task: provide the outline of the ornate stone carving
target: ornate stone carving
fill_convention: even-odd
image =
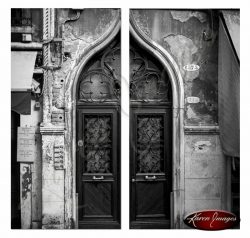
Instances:
[[[120,101],[120,79],[121,75],[120,70],[121,72],[120,65],[120,46],[115,42],[105,51],[103,55],[97,57],[93,62],[96,62],[87,66],[88,70],[84,70],[80,76],[80,79],[78,98],[79,101],[91,103],[94,102]]]
[[[144,102],[157,101],[161,101],[166,102],[171,101],[171,87],[170,82],[166,73],[164,69],[159,67],[151,60],[147,57],[145,53],[141,53],[137,50],[131,47],[130,50],[130,95],[132,100]]]
[[[63,109],[64,107],[64,79],[59,79],[61,78],[57,79],[56,79],[53,84],[52,95],[53,93],[52,105],[54,106],[58,109]]]

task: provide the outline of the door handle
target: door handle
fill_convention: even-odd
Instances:
[[[83,140],[78,140],[78,144],[77,142],[78,146],[78,147],[82,147],[83,145]]]
[[[155,176],[150,176],[146,175],[145,178],[147,180],[156,180],[156,176],[154,175]]]
[[[104,178],[104,176],[98,176],[100,177],[94,176],[93,175],[93,180],[103,180]]]

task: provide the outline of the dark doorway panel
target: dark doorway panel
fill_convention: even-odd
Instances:
[[[78,208],[78,220],[79,228],[94,229],[120,229],[120,67],[120,39],[118,35],[114,41],[103,51],[99,53],[86,65],[81,74],[78,82],[77,109],[77,176]]]
[[[170,204],[171,182],[172,171],[171,166],[171,161],[172,155],[171,151],[172,125],[172,105],[171,86],[167,74],[159,62],[144,50],[139,47],[132,39],[130,45],[130,228],[141,229],[141,228],[152,229],[170,228]]]

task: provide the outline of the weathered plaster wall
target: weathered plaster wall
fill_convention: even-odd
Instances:
[[[98,39],[111,30],[114,24],[120,16],[119,10],[113,9],[84,9],[80,10],[64,9],[55,9],[55,28],[52,34],[56,38],[62,38],[64,47],[63,52],[64,52],[63,61],[59,68],[48,69],[47,74],[47,89],[44,96],[46,100],[44,107],[44,121],[41,129],[43,145],[43,187],[42,191],[43,195],[43,211],[42,228],[75,228],[76,224],[74,219],[75,209],[73,205],[74,201],[73,165],[72,150],[72,137],[71,124],[73,119],[70,113],[75,99],[71,97],[70,85],[74,83],[75,74],[82,58],[86,52],[94,43]],[[48,53],[48,62],[53,60]]]
[[[177,11],[171,10],[150,10],[132,10],[131,13],[136,22],[137,26],[146,34],[170,53],[173,57],[178,65],[184,81],[185,89],[185,98],[192,96],[200,99],[199,103],[185,103],[185,125],[212,125],[217,124],[217,107],[217,86],[218,78],[217,74],[218,52],[218,42],[217,38],[218,32],[218,18],[216,14],[211,15],[211,11],[193,11],[181,10]],[[187,71],[182,68],[191,64],[199,65],[199,70],[193,71]],[[205,30],[208,37],[212,34],[212,40],[204,40],[203,33]]]
[[[225,171],[226,165],[223,156],[218,135],[186,135],[185,140],[185,212],[188,213],[192,212],[196,210],[209,209],[225,209],[226,202],[224,202],[225,190],[224,183],[225,185]]]
[[[206,127],[215,128],[218,124],[218,101],[217,103],[218,83],[218,13],[205,10],[199,11],[183,10],[132,10],[131,14],[137,25],[144,33],[170,53],[176,62],[178,66],[184,82],[185,108],[185,126],[193,128],[192,132],[185,130],[184,145],[184,159],[185,169],[184,174],[185,180],[184,191],[185,189],[184,202],[184,215],[200,209],[225,209],[225,198],[226,184],[225,177],[226,169],[225,160],[222,153],[217,129],[212,132]],[[183,67],[191,64],[198,65],[200,69],[193,71],[186,71]],[[195,103],[188,102],[187,97],[198,97],[199,101]],[[184,224],[182,228],[188,228]],[[207,32],[205,36],[203,32]]]
[[[83,9],[80,14],[79,19],[73,20],[69,19],[76,17],[76,11],[68,9],[56,9],[56,20],[55,37],[63,38],[65,56],[62,64],[60,70],[54,70],[51,81],[52,91],[52,104],[50,105],[52,113],[51,117],[51,121],[53,124],[64,123],[64,113],[65,103],[72,103],[65,101],[65,85],[70,83],[72,73],[80,61],[85,51],[91,44],[105,33],[106,33],[116,18],[119,10],[109,9]],[[62,29],[64,24],[64,30]]]
[[[55,170],[55,144],[64,144],[64,139],[63,135],[57,136],[56,137],[52,135],[43,136],[43,171],[42,178],[43,184],[42,193],[43,209],[42,220],[43,228],[64,228],[64,170]]]

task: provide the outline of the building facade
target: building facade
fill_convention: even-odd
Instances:
[[[231,211],[239,216],[239,35],[239,10],[208,10],[130,9],[130,16],[130,115],[130,158],[125,158],[121,153],[121,119],[122,115],[121,100],[121,56],[123,48],[121,42],[121,9],[12,9],[12,129],[12,228],[36,229],[120,228],[121,206],[121,159],[126,159],[130,165],[130,228],[163,228],[180,229],[187,228],[183,221],[186,215],[198,210],[217,209]]]

